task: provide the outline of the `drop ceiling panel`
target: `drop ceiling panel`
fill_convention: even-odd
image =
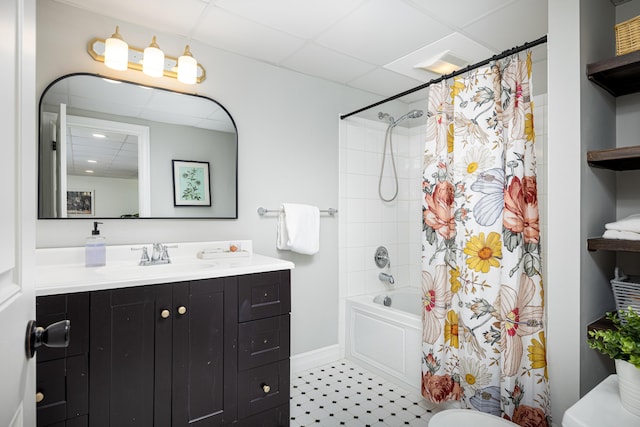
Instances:
[[[498,9],[514,2],[514,0],[462,0],[448,1],[445,8],[444,3],[438,2],[434,2],[434,0],[410,0],[415,4],[427,12],[431,16],[436,18],[443,23],[454,28],[460,28],[466,26],[482,17],[494,12]]]
[[[483,18],[464,28],[464,32],[470,37],[496,49],[496,53],[539,38],[547,34],[547,18],[548,10],[546,1],[534,0],[519,0]]]
[[[194,29],[193,37],[205,43],[245,56],[251,57],[271,63],[278,63],[299,49],[303,45],[304,40],[236,16],[217,8],[208,10],[204,15],[198,26]]]
[[[209,119],[204,119],[196,124],[197,127],[219,131],[221,132],[234,133],[237,131],[233,126],[228,120],[224,121],[221,121]]]
[[[350,56],[345,55],[315,44],[307,44],[306,46],[285,60],[282,65],[294,70],[311,75],[321,74],[327,79],[338,82],[345,83],[373,70],[375,66],[359,60]]]
[[[260,1],[250,0],[219,0],[215,5],[230,12],[266,26],[303,38],[312,38],[340,19],[365,0],[325,0],[321,1],[279,0]]]
[[[154,92],[148,103],[148,110],[164,112],[185,116],[189,116],[199,118],[203,118],[207,117],[219,109],[218,105],[208,99],[199,97],[173,93],[173,92],[159,90]]]
[[[110,102],[109,100],[101,99],[90,99],[83,97],[70,96],[68,107],[98,112],[108,112],[119,111],[121,115],[125,116],[138,117],[141,112],[141,108],[135,105],[131,105],[118,102]]]
[[[357,9],[317,38],[316,42],[322,45],[332,49],[376,65],[383,65],[451,32],[450,28],[434,20],[402,1],[370,0]]]
[[[188,35],[192,27],[207,6],[207,2],[196,0],[110,0],[106,2],[102,0],[64,0],[64,3],[69,4],[117,19],[138,24],[150,28],[154,28],[165,33],[172,33],[180,35]],[[107,37],[112,33],[95,36]]]
[[[420,85],[422,82],[382,68],[378,68],[372,72],[360,77],[349,83],[349,85],[360,89],[376,93],[380,93],[384,96],[388,97]]]

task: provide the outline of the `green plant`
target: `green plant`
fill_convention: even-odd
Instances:
[[[627,309],[612,313],[607,313],[606,317],[613,322],[613,328],[602,330],[595,330],[589,331],[588,345],[613,359],[621,359],[629,362],[640,369],[640,315],[630,307]]]

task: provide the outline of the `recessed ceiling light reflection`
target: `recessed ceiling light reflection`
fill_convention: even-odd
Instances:
[[[85,170],[85,173],[88,173],[91,174],[95,172],[92,170]]]
[[[90,159],[86,161],[89,163],[97,163],[97,161],[96,160],[92,160]]]
[[[106,135],[97,133],[93,133],[92,136],[95,138],[106,138]]]

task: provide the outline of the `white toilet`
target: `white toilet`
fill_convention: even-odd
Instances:
[[[432,416],[428,424],[429,427],[451,427],[462,426],[485,427],[512,427],[518,425],[502,418],[489,414],[473,410],[465,409],[448,409],[437,413]]]

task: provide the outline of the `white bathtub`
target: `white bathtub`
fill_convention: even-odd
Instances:
[[[421,312],[421,296],[418,288],[402,288],[393,291],[346,298],[347,321],[346,342],[346,357],[366,368],[416,393],[420,393],[421,367],[421,339],[422,335]],[[387,295],[391,300],[391,304],[388,308],[380,303],[374,303],[374,299],[380,301]]]

